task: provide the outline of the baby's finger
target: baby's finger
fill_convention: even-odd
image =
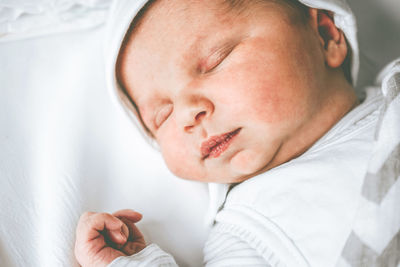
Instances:
[[[122,229],[114,230],[107,230],[106,233],[107,239],[116,244],[118,244],[123,245],[127,240],[129,236],[129,230],[128,226],[124,223],[121,228]]]
[[[132,255],[137,253],[147,246],[146,245],[143,235],[135,225],[134,223],[125,218],[121,218],[124,222],[129,228],[129,235],[128,240],[125,244],[120,250],[126,254],[127,255]]]
[[[143,244],[144,242],[144,237],[140,231],[133,222],[130,222],[130,221],[123,218],[122,219],[128,227],[129,229],[129,234],[128,241],[134,241],[143,240]]]
[[[128,209],[123,209],[125,210],[120,210],[112,214],[115,216],[119,218],[126,218],[133,222],[134,223],[139,222],[142,218],[142,214],[139,213],[135,211]]]
[[[110,214],[106,213],[97,213],[87,212],[82,215],[78,224],[77,232],[77,236],[81,238],[86,241],[89,241],[97,237],[101,234],[100,231],[108,230],[111,231],[118,231],[120,232],[122,228],[121,227],[125,224],[121,220],[114,216]],[[121,235],[120,239],[124,239],[125,237]]]

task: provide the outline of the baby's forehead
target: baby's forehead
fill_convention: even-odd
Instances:
[[[203,21],[212,20],[218,18],[223,19],[223,16],[228,14],[235,9],[239,5],[233,5],[229,4],[233,0],[206,0],[202,1],[186,0],[177,0],[173,1],[163,0],[156,0],[149,3],[148,7],[135,17],[136,23],[133,23],[134,27],[133,31],[139,31],[143,28],[142,25],[156,24],[161,21],[165,22],[162,28],[171,28],[171,22],[177,21],[181,23],[180,27],[189,22]],[[236,1],[240,3],[245,1]],[[240,5],[244,7],[244,4]]]
[[[199,64],[203,57],[211,54],[217,50],[229,49],[230,45],[243,37],[252,26],[250,16],[243,10],[247,8],[250,13],[252,8],[247,2],[259,2],[261,1],[236,1],[208,0],[204,1],[184,0],[169,1],[165,0],[156,0],[143,13],[138,15],[137,21],[133,23],[137,28],[131,35],[127,44],[121,51],[127,53],[122,53],[121,68],[130,69],[134,66],[139,67],[136,73],[141,72],[140,62],[148,62],[155,65],[150,68],[159,75],[167,74],[166,70],[156,68],[168,66],[168,62],[177,63],[193,69],[198,66],[187,66],[187,64]],[[272,0],[264,0],[263,2],[272,4],[266,8],[267,12],[282,11],[283,6]],[[244,2],[240,4],[233,5],[232,2]],[[276,34],[286,34],[284,31]],[[148,76],[147,80],[153,80]],[[280,21],[283,16],[279,16]],[[133,77],[125,76],[129,79]]]
[[[138,16],[132,24],[135,28],[128,32],[125,44],[122,48],[121,53],[125,50],[137,50],[136,56],[141,57],[147,54],[145,51],[155,51],[165,54],[170,53],[169,51],[179,52],[192,51],[200,49],[211,39],[216,39],[223,38],[224,30],[231,29],[232,24],[239,25],[237,20],[238,16],[230,14],[226,7],[225,1],[202,1],[180,0],[174,1],[158,0],[153,2],[146,11]],[[154,59],[156,59],[153,54],[150,54]]]
[[[153,1],[149,1],[145,8],[141,10],[135,18],[127,35],[127,39],[133,40],[137,34],[146,31],[146,35],[151,36],[155,38],[159,35],[166,34],[167,29],[169,35],[178,36],[184,34],[184,29],[188,27],[192,29],[191,33],[198,34],[205,28],[208,29],[202,34],[213,34],[217,30],[217,26],[224,25],[228,27],[239,24],[245,19],[252,16],[252,12],[259,10],[262,6],[266,7],[270,11],[278,10],[287,13],[287,18],[293,22],[299,22],[298,18],[302,17],[301,21],[304,22],[306,7],[295,0],[252,0],[205,0],[201,1],[195,0],[177,0],[173,1],[165,0],[157,0]],[[216,27],[208,27],[211,25]]]

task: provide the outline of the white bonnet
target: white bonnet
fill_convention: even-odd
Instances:
[[[116,100],[118,105],[123,107],[127,113],[137,125],[146,139],[154,146],[157,147],[155,141],[144,131],[131,103],[127,97],[119,87],[116,77],[116,63],[120,49],[131,23],[135,17],[149,0],[114,0],[111,8],[109,17],[105,49],[107,83],[113,99]],[[351,48],[352,53],[351,62],[351,73],[354,86],[357,79],[359,67],[359,51],[356,32],[357,30],[355,18],[350,8],[345,0],[297,0],[309,7],[331,11],[334,13],[334,19],[336,26],[343,31]]]

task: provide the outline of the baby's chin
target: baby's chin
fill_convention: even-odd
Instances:
[[[229,184],[242,182],[263,172],[268,164],[270,157],[265,158],[258,151],[248,149],[240,151],[233,157],[232,157],[228,163],[220,168],[216,168],[211,170],[205,170],[197,172],[194,172],[195,169],[187,170],[186,175],[182,175],[175,174],[184,179],[204,182],[219,183],[229,183]]]
[[[267,167],[271,157],[266,158],[261,156],[259,152],[254,150],[249,149],[247,150],[243,150],[238,153],[231,159],[230,164],[231,171],[236,174],[235,182],[242,182],[258,174]]]

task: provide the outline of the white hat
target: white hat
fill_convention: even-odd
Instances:
[[[113,4],[111,8],[109,17],[105,50],[106,60],[106,71],[108,86],[113,96],[113,100],[117,100],[119,106],[122,106],[138,127],[149,142],[155,147],[158,147],[155,142],[143,128],[134,108],[130,100],[118,85],[116,75],[116,65],[121,46],[131,23],[140,10],[144,7],[148,0],[114,0]],[[337,27],[342,30],[346,37],[352,51],[351,58],[351,73],[354,86],[357,79],[359,68],[359,50],[356,32],[357,30],[355,18],[350,8],[345,0],[297,0],[302,3],[312,8],[322,9],[333,12],[334,16],[334,21]]]

